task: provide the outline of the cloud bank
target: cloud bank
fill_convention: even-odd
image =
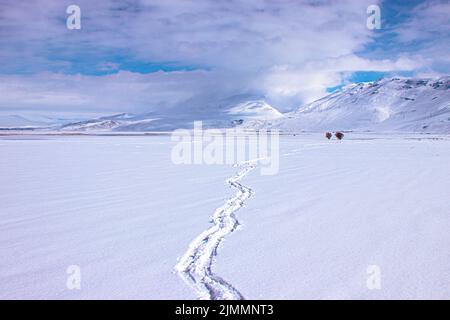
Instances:
[[[416,74],[436,74],[448,72],[449,18],[442,12],[449,12],[449,4],[441,1],[429,1],[413,6],[385,7],[382,1],[348,0],[273,0],[124,0],[86,1],[39,0],[31,2],[7,0],[0,0],[0,110],[41,110],[45,112],[63,112],[68,111],[112,113],[117,112],[145,112],[184,105],[187,111],[190,107],[188,101],[210,101],[235,94],[246,93],[264,96],[275,106],[283,110],[288,110],[323,96],[328,88],[344,83],[356,71],[409,72]],[[381,30],[370,30],[366,27],[367,7],[375,3],[382,7],[383,26]],[[80,6],[82,14],[82,30],[68,30],[66,26],[66,7],[72,3]]]

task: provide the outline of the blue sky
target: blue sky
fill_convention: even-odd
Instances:
[[[373,81],[382,77],[399,76],[435,77],[449,73],[449,46],[450,29],[448,15],[450,8],[448,1],[346,0],[330,1],[289,0],[281,1],[255,0],[231,1],[209,0],[153,0],[93,1],[38,0],[31,3],[8,0],[0,0],[0,79],[0,112],[27,111],[62,114],[66,112],[93,113],[144,112],[182,106],[187,111],[194,100],[196,104],[210,103],[228,96],[244,93],[263,96],[275,107],[287,111],[318,98],[351,82]],[[81,7],[81,30],[67,30],[66,25],[66,7],[75,3]],[[373,4],[380,5],[382,22],[381,30],[370,30],[366,27],[367,7]]]

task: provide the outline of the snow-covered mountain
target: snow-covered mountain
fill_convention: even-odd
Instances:
[[[61,127],[62,131],[115,131],[120,132],[153,131],[169,131],[180,128],[193,129],[193,121],[203,121],[203,128],[224,128],[238,126],[250,121],[263,121],[282,118],[283,114],[268,104],[262,99],[252,99],[246,100],[250,97],[241,95],[228,98],[213,104],[189,108],[173,108],[166,110],[139,115],[121,114],[80,122],[68,124]]]
[[[121,132],[170,131],[180,128],[193,129],[193,121],[203,121],[203,128],[224,128],[238,126],[246,128],[276,128],[286,132],[317,131],[317,132],[330,131],[417,132],[450,133],[450,76],[437,79],[402,79],[398,78],[386,79],[368,83],[350,84],[331,94],[309,104],[302,106],[293,112],[283,114],[266,102],[264,97],[248,95],[237,95],[209,103],[193,99],[171,108],[161,108],[154,112],[136,115],[126,113],[60,125],[58,130],[65,131],[112,131]],[[29,127],[35,124],[18,117],[6,121],[15,124],[11,127]],[[47,127],[54,131],[56,127]]]
[[[397,78],[385,79],[369,83],[351,84],[321,99],[301,107],[296,111],[286,114],[283,119],[256,124],[255,126],[275,128],[285,131],[297,132],[302,131],[329,131],[344,130],[390,132],[423,132],[450,133],[450,77],[446,76],[439,79],[401,79]]]
[[[64,116],[42,115],[34,113],[32,114],[19,115],[11,114],[0,114],[0,130],[44,130],[56,130],[65,124],[81,121],[87,117],[85,116],[76,116],[78,115]]]

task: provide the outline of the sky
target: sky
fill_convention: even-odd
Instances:
[[[351,82],[369,81],[392,76],[419,77],[438,77],[450,73],[450,1],[427,1],[369,0],[111,0],[94,1],[90,0],[0,0],[0,114],[82,115],[87,116],[125,112],[136,113],[176,109],[186,112],[203,104],[209,105],[233,95],[246,94],[263,98],[282,111],[289,111],[323,96]],[[75,4],[81,8],[81,29],[69,30],[66,25],[68,6]],[[378,5],[381,9],[381,28],[372,30],[367,27],[368,5]]]

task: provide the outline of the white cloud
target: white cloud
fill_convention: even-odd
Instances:
[[[167,108],[197,96],[205,99],[246,92],[264,94],[279,108],[289,108],[324,95],[326,87],[338,85],[342,80],[342,73],[364,70],[382,71],[411,70],[432,64],[425,57],[405,54],[393,59],[364,58],[357,55],[374,37],[374,33],[366,28],[366,6],[380,2],[371,0],[277,0],[248,0],[230,1],[208,0],[173,0],[75,1],[82,9],[82,30],[70,31],[65,28],[65,1],[43,0],[28,3],[4,0],[0,4],[0,60],[9,62],[1,69],[13,74],[24,69],[33,75],[3,75],[0,79],[0,108],[42,108],[54,110],[72,108],[85,110],[143,112],[158,108]],[[118,54],[140,62],[163,63],[169,62],[184,66],[200,66],[211,71],[161,72],[151,74],[142,74],[120,71],[120,62],[113,60]],[[117,74],[98,76],[53,73],[49,70],[77,72],[77,66],[84,63],[102,71],[117,71]],[[405,32],[401,37],[408,39]]]
[[[214,83],[209,74],[203,71],[185,72],[159,72],[147,74],[142,74],[123,71],[118,73],[102,76],[69,75],[49,73],[41,73],[33,75],[0,76],[0,93],[2,105],[10,109],[14,107],[22,109],[39,109],[49,111],[67,111],[67,109],[77,110],[85,112],[108,112],[115,111],[119,112],[125,110],[132,112],[152,111],[158,108],[171,106],[199,94]]]

